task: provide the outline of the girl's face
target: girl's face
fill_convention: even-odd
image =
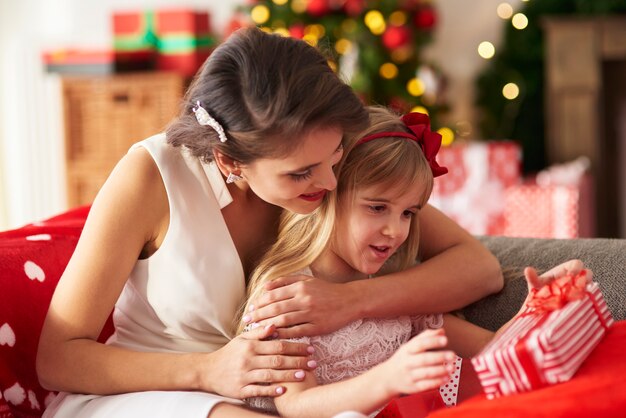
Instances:
[[[265,201],[296,213],[307,214],[319,207],[326,192],[335,188],[337,183],[333,168],[340,160],[343,154],[341,129],[325,127],[312,130],[301,139],[302,145],[286,157],[278,158],[259,159],[241,168],[247,182],[256,195]]]
[[[402,186],[383,188],[379,186],[359,189],[353,196],[346,196],[341,200],[331,251],[337,258],[336,262],[344,265],[344,273],[349,277],[351,268],[354,279],[354,273],[373,274],[379,271],[383,265],[407,239],[412,220],[418,213],[421,200],[424,191],[419,187],[412,187],[408,189]]]

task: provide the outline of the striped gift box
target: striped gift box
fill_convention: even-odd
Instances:
[[[586,286],[586,295],[581,299],[569,302],[560,309],[539,314],[532,312],[532,308],[528,308],[510,324],[506,330],[495,338],[476,356],[471,360],[486,395],[490,399],[505,395],[528,391],[549,385],[569,380],[606,333],[607,329],[612,325],[613,319],[596,282]]]

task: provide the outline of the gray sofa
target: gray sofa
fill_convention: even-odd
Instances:
[[[615,319],[622,320],[626,318],[626,239],[567,239],[569,240],[520,238],[486,236],[478,238],[497,257],[501,264],[505,280],[505,285],[502,291],[479,301],[465,308],[462,312],[466,319],[487,329],[496,330],[518,311],[527,294],[527,286],[523,276],[523,268],[530,265],[542,272],[564,261],[575,258],[582,260],[588,268],[593,271],[594,281],[598,282],[605,299]]]

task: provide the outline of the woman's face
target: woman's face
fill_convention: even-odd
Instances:
[[[420,187],[404,188],[399,186],[388,188],[370,187],[357,190],[354,196],[347,196],[340,203],[335,232],[331,248],[338,261],[345,263],[344,268],[350,268],[357,272],[368,274],[373,274],[379,271],[385,262],[394,254],[407,238],[410,230],[412,219],[418,215],[419,208],[423,193]]]
[[[307,214],[319,207],[326,192],[335,188],[337,183],[333,168],[340,160],[343,154],[342,140],[342,131],[337,128],[324,127],[311,130],[301,140],[301,145],[286,157],[276,158],[259,159],[242,167],[242,172],[247,182],[256,195],[265,201],[296,213]]]

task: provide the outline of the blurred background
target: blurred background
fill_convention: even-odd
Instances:
[[[626,236],[626,0],[188,0],[182,3],[171,0],[101,0],[95,3],[76,0],[0,0],[0,230],[15,228],[91,202],[116,162],[132,144],[162,130],[177,112],[179,101],[191,78],[211,51],[239,27],[251,25],[286,36],[301,38],[326,52],[331,66],[368,103],[385,104],[401,112],[416,111],[430,114],[432,128],[440,132],[444,143],[439,159],[451,172],[437,180],[431,201],[473,234],[557,238]]]

